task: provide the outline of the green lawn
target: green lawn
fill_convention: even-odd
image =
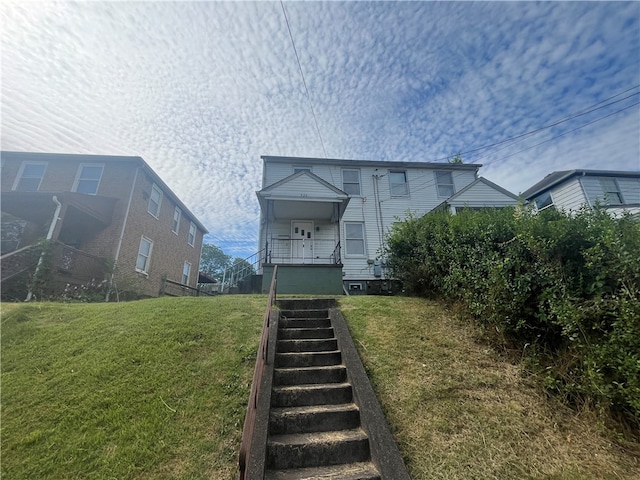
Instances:
[[[5,479],[234,479],[240,435],[267,296],[224,296],[205,298],[166,298],[118,304],[62,304],[58,303],[2,304],[1,474]],[[544,398],[521,374],[520,367],[503,361],[487,346],[478,341],[475,330],[456,321],[439,306],[425,300],[395,297],[348,297],[340,300],[355,340],[414,480],[428,479],[599,478],[638,478],[639,458],[605,438],[588,413],[576,415]]]

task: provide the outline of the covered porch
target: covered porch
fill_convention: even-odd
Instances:
[[[256,193],[261,207],[260,250],[265,253],[262,265],[264,282],[268,283],[271,277],[269,273],[275,265],[279,265],[279,291],[284,293],[335,294],[342,294],[342,265],[340,227],[340,221],[349,201],[349,195],[310,172],[303,171],[292,175]],[[263,291],[268,291],[269,285],[263,284]]]

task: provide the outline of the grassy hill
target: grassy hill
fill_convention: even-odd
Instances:
[[[161,479],[234,479],[239,442],[266,296],[227,296],[210,298],[166,298],[119,304],[2,304],[2,420],[1,425],[2,477],[9,479]],[[375,388],[414,479],[611,478],[636,478],[640,467],[637,446],[626,444],[627,451],[609,439],[588,412],[577,416],[542,396],[516,365],[502,361],[490,348],[478,341],[474,328],[456,321],[436,303],[412,298],[348,297],[340,301]]]

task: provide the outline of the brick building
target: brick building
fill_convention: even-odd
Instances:
[[[143,296],[158,296],[166,278],[196,288],[203,237],[208,231],[141,157],[12,152],[2,152],[1,202],[2,218],[2,284],[35,267],[32,252],[36,243],[43,239],[51,240],[54,246],[51,286],[109,280],[117,290],[130,291]]]

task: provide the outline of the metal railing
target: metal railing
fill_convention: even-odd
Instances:
[[[197,297],[202,295],[207,296],[215,296],[217,292],[215,294],[201,289],[199,284],[194,289],[194,287],[171,280],[163,276],[161,280],[161,284],[159,292],[159,296],[193,296]]]
[[[3,282],[31,268],[35,267],[38,262],[40,251],[37,245],[30,245],[1,256],[0,259],[1,281]]]
[[[58,274],[67,275],[76,280],[83,281],[95,280],[99,281],[104,279],[106,271],[105,259],[85,252],[64,244],[56,242],[53,251],[54,265]]]
[[[227,287],[236,286],[248,277],[260,270],[262,261],[264,256],[265,249],[263,249],[239,261],[225,270],[222,285],[223,283],[222,291]]]
[[[265,367],[268,363],[269,339],[270,324],[273,306],[276,300],[277,282],[277,264],[273,272],[266,311],[265,313],[261,338],[257,356],[248,404],[244,424],[240,449],[238,465],[239,473],[239,480],[246,480],[246,472],[251,446],[255,431],[255,425],[258,402],[258,397],[260,393],[258,390],[262,382]]]
[[[293,239],[272,237],[268,245],[267,252],[266,263],[281,264],[341,264],[340,242],[334,244],[334,240],[312,239]]]

